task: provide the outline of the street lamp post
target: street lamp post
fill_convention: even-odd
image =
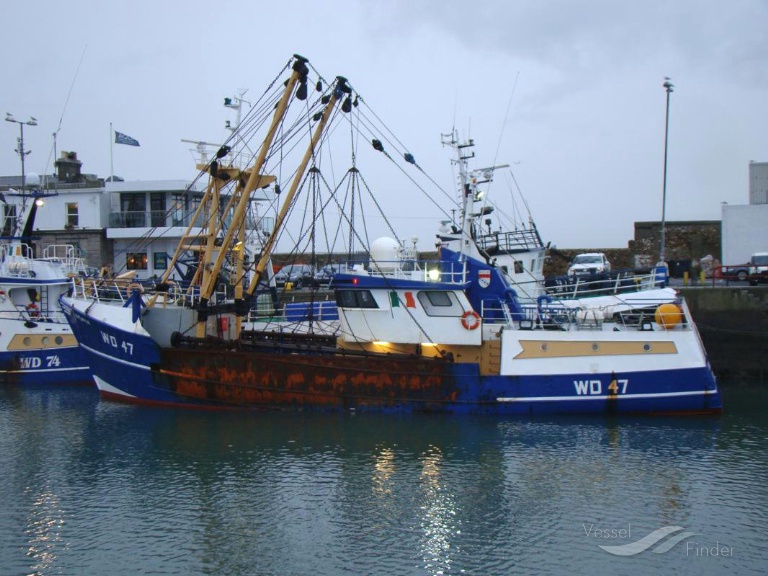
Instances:
[[[16,151],[20,155],[21,161],[21,175],[22,179],[21,186],[22,197],[25,193],[26,180],[25,169],[25,156],[31,152],[24,149],[24,125],[33,126],[37,126],[37,119],[31,116],[29,120],[25,121],[16,120],[12,114],[6,112],[6,121],[18,124],[20,129],[19,146]]]
[[[663,189],[662,212],[661,226],[660,249],[659,264],[664,265],[666,258],[666,248],[665,244],[666,238],[666,196],[667,174],[667,161],[668,139],[669,117],[670,93],[673,92],[673,85],[670,81],[670,78],[666,77],[663,86],[666,90],[666,112],[665,129],[664,152],[663,181]]]

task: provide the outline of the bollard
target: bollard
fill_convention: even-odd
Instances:
[[[689,273],[688,271],[684,271],[683,274],[683,282],[684,286],[688,286],[689,280]]]

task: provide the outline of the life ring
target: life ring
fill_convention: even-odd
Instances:
[[[474,311],[471,310],[464,313],[461,317],[461,322],[463,327],[468,330],[474,330],[478,328],[480,324],[480,316]]]
[[[39,317],[40,315],[40,311],[38,307],[34,302],[30,302],[26,307],[26,310],[30,317],[35,318]]]

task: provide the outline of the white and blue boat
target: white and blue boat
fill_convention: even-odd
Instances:
[[[370,214],[362,209],[363,191],[370,192],[357,163],[364,153],[356,138],[365,133],[376,153],[392,160],[383,143],[396,141],[373,133],[375,115],[365,112],[365,102],[342,76],[329,84],[317,76],[307,60],[296,55],[286,68],[287,81],[273,84],[253,113],[263,115],[243,123],[251,135],[261,120],[263,140],[245,169],[223,161],[246,134],[238,132],[204,169],[211,179],[197,224],[206,234],[185,236],[173,260],[194,251],[204,264],[188,289],[181,294],[161,280],[157,294],[134,294],[121,306],[82,289],[62,298],[62,306],[90,363],[97,384],[104,398],[128,402],[201,407],[483,414],[566,414],[715,413],[722,409],[721,395],[694,322],[683,299],[656,276],[621,278],[588,297],[547,293],[541,273],[546,249],[533,225],[502,234],[487,223],[492,211],[481,199],[480,188],[499,167],[469,170],[468,145],[449,139],[457,154],[459,194],[455,217],[446,221],[438,236],[438,257],[425,260],[397,237],[380,237],[362,251],[348,249],[349,260],[331,281],[336,317],[316,330],[311,303],[299,329],[289,330],[285,322],[272,330],[247,321],[264,281],[269,281],[270,258],[293,213],[310,224],[310,232],[292,232],[295,243],[314,247],[324,209],[349,226],[348,242],[363,244],[364,235],[351,227],[361,212],[370,224]],[[275,225],[256,263],[243,259],[241,249],[250,193],[271,186],[280,202]],[[353,143],[354,160],[339,181],[327,186],[335,171],[323,169],[322,161],[339,157],[324,151],[334,133]],[[301,138],[308,144],[289,170],[286,162]],[[227,269],[230,286],[222,291],[221,271]],[[412,166],[416,160],[407,151],[399,155]],[[298,201],[306,190],[310,201]],[[361,119],[365,129],[354,132]]]
[[[0,243],[0,382],[19,385],[80,384],[93,383],[85,353],[80,349],[70,326],[60,308],[59,298],[70,290],[73,277],[78,277],[87,269],[72,245],[49,245],[39,257],[35,255],[31,240],[36,207],[33,196],[22,196],[23,203],[11,205],[13,209],[3,209],[6,219],[4,228],[8,233]],[[4,195],[1,202],[7,205]]]

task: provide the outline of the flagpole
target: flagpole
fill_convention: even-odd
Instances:
[[[114,145],[113,128],[111,121],[110,124],[110,181],[113,182],[114,180],[113,155],[113,143]]]

